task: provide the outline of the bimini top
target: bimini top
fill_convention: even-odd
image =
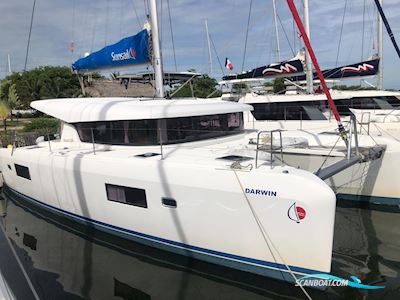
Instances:
[[[225,101],[218,99],[203,99],[185,98],[181,100],[173,100],[146,98],[67,98],[63,99],[56,99],[33,101],[30,107],[68,123],[104,121],[158,119],[184,117],[230,113],[248,111],[254,109],[248,105]]]

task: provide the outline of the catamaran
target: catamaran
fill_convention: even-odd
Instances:
[[[217,100],[200,101],[196,99],[164,100],[161,57],[158,36],[156,0],[149,0],[151,16],[152,62],[155,72],[156,98],[89,98],[43,100],[31,102],[32,107],[61,121],[61,135],[59,140],[46,139],[33,145],[22,147],[13,146],[0,151],[0,167],[6,188],[11,193],[17,194],[26,201],[63,216],[113,234],[159,248],[213,263],[284,280],[295,281],[297,276],[312,273],[330,272],[336,199],[332,190],[318,177],[310,172],[283,165],[262,155],[257,157],[257,168],[254,164],[255,149],[247,144],[246,131],[243,126],[243,113],[253,109],[248,105]],[[94,55],[119,53],[131,48],[127,53],[144,53],[130,44],[117,49],[109,46]],[[140,33],[140,41],[146,40],[149,34],[145,31]],[[82,59],[93,63],[92,55]]]
[[[297,55],[294,59],[258,68],[236,75],[225,76],[225,80],[241,81],[252,80],[256,77],[281,76],[301,77],[300,81],[306,79],[308,93],[296,93],[280,95],[271,95],[254,92],[248,93],[238,98],[231,94],[225,95],[224,99],[252,105],[254,110],[244,115],[245,128],[258,130],[267,135],[264,139],[267,145],[260,146],[273,150],[274,144],[282,162],[320,174],[320,169],[327,165],[335,164],[348,158],[349,164],[343,163],[343,171],[328,177],[326,181],[338,195],[339,198],[383,204],[399,205],[400,201],[400,190],[396,179],[400,174],[397,168],[400,158],[400,124],[388,118],[387,113],[378,124],[379,119],[371,117],[371,109],[376,113],[390,110],[390,116],[394,117],[400,104],[398,92],[378,91],[329,91],[330,98],[325,94],[313,92],[313,80],[319,78],[317,72],[312,73],[311,61],[306,51],[306,76],[303,67],[303,55]],[[332,78],[350,77],[355,75],[370,76],[377,74],[380,58],[373,57],[366,61],[356,64],[344,66],[319,72]],[[354,137],[351,142],[341,139],[342,132],[336,130],[339,112],[343,119],[343,123]],[[254,135],[250,142],[259,147],[263,140]],[[274,140],[269,131],[280,130],[280,138]],[[350,122],[352,112],[358,112],[358,122],[360,126],[356,127],[357,119]],[[350,155],[355,148],[355,163],[351,165]],[[338,112],[336,116],[332,111],[332,103]],[[384,123],[383,119],[393,121]],[[363,109],[361,112],[352,109]]]

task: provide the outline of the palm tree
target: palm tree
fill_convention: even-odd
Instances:
[[[0,101],[0,117],[3,122],[3,126],[5,131],[7,130],[7,119],[10,115],[11,111],[6,101]]]
[[[21,102],[17,93],[16,89],[16,85],[15,83],[11,85],[8,92],[8,99],[7,103],[9,108],[11,111],[11,120],[13,120],[13,116],[12,111],[19,108],[21,104]]]

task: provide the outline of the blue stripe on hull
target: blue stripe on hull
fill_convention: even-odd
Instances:
[[[97,229],[150,246],[186,256],[228,267],[261,275],[287,281],[294,282],[293,278],[287,269],[285,265],[236,255],[185,244],[178,242],[161,238],[119,227],[99,221],[88,218],[57,208],[27,196],[8,187],[6,188],[19,196],[56,214],[61,216],[68,217],[86,225],[89,224]],[[296,273],[305,274],[326,273],[320,271],[293,266],[289,266],[292,271]]]
[[[377,196],[370,196],[360,195],[348,194],[338,193],[336,196],[338,201],[351,201],[362,202],[372,204],[393,205],[400,205],[400,198],[383,197]]]

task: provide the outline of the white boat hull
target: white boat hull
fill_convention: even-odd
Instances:
[[[56,150],[53,145],[53,153],[42,147],[17,148],[12,155],[9,149],[0,150],[1,167],[7,187],[28,201],[62,215],[114,234],[159,248],[218,264],[266,276],[293,281],[286,265],[296,274],[305,274],[330,271],[336,201],[333,192],[321,181],[307,172],[290,168],[276,168],[265,173],[264,167],[250,171],[239,171],[235,172],[228,168],[203,165],[197,162],[190,162],[190,154],[187,162],[178,162],[172,158],[161,160],[159,156],[152,158],[134,158],[128,148],[126,157],[114,157],[118,151],[97,152]],[[144,208],[108,201],[105,188],[105,183],[138,188],[146,190],[148,208]],[[288,218],[288,210],[294,203],[306,210],[307,215],[300,223]],[[245,194],[251,202],[268,235],[269,246],[265,241],[246,201]],[[31,181],[16,175],[15,164],[29,167]],[[177,200],[177,208],[164,207],[161,202],[162,196]],[[276,193],[262,194],[258,190],[268,190]],[[305,192],[311,187],[315,192],[311,195]],[[170,156],[176,154],[172,148]],[[290,176],[290,186],[286,185]],[[291,174],[281,172],[285,169]]]

